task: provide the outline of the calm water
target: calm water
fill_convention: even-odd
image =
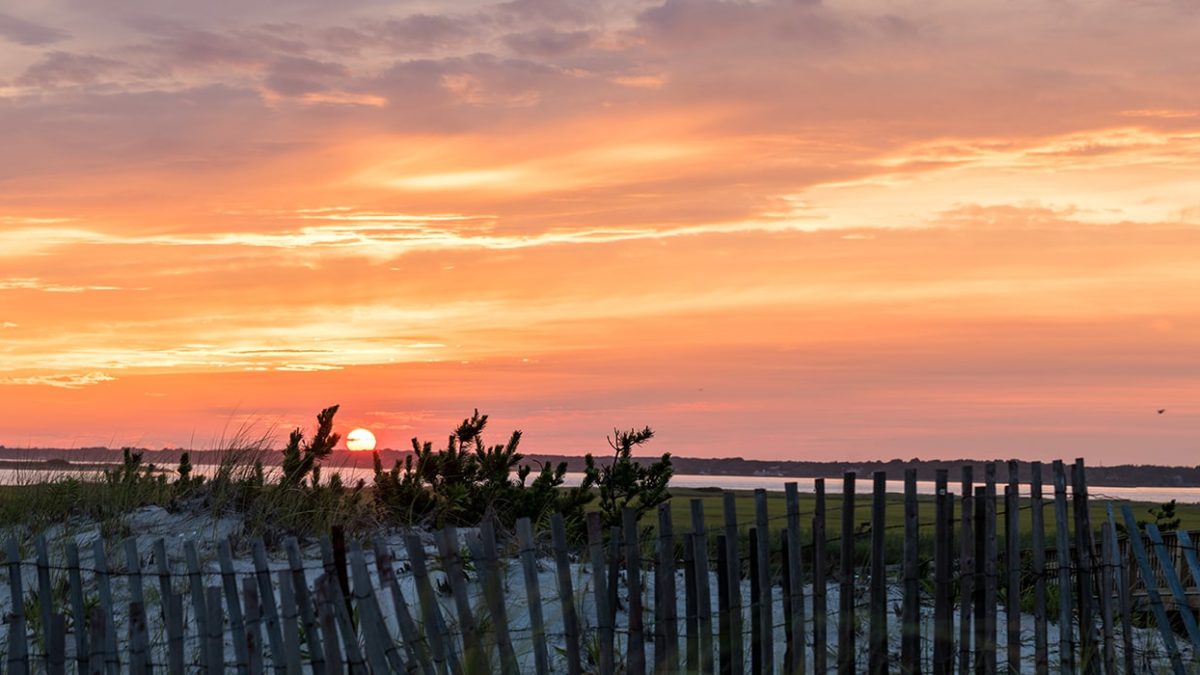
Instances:
[[[782,492],[786,483],[796,482],[800,493],[814,492],[816,479],[766,476],[688,475],[676,474],[670,484],[675,487],[744,490],[762,489]],[[1182,487],[1125,487],[1091,486],[1090,496],[1099,499],[1110,498],[1114,499],[1161,503],[1174,499],[1181,503],[1200,504],[1200,486]],[[0,484],[8,485],[36,483],[60,477],[99,478],[99,471],[77,471],[0,468]],[[324,472],[326,479],[336,470],[348,485],[362,478],[369,484],[373,479],[373,471],[365,467],[327,467]],[[871,476],[859,476],[856,482],[856,494],[869,494],[873,488]],[[839,478],[826,478],[825,483],[827,493],[841,493],[843,481]],[[935,494],[935,484],[930,481],[917,481],[918,494]],[[888,480],[887,492],[903,493],[903,480]],[[568,485],[577,485],[583,478],[583,473],[567,473],[566,478]],[[212,465],[196,466],[197,473],[211,473]],[[957,493],[961,487],[959,482],[951,480],[950,491]],[[1043,494],[1052,498],[1053,486],[1043,486]],[[1020,487],[1022,495],[1028,495],[1028,484]],[[997,486],[1002,495],[1003,484]]]

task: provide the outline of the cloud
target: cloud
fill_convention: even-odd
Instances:
[[[67,39],[70,35],[65,31],[24,20],[6,13],[0,12],[0,38],[25,46],[40,46],[57,42]]]
[[[372,26],[367,32],[396,53],[423,53],[455,46],[467,41],[475,35],[474,23],[470,18],[452,15],[415,14],[401,19],[391,19]]]
[[[17,83],[24,86],[52,87],[62,85],[80,85],[93,83],[104,75],[120,68],[124,65],[121,61],[93,55],[55,51],[47,54],[40,60],[27,68],[23,74],[16,79]]]
[[[276,58],[268,67],[265,83],[274,92],[283,96],[295,97],[311,94],[321,93],[337,88],[336,83],[348,76],[348,70],[340,64],[299,57]]]
[[[6,377],[0,378],[0,385],[15,385],[46,386],[67,389],[76,389],[116,380],[100,371],[83,374],[48,375],[21,377]]]
[[[5,321],[0,323],[0,329],[11,329],[18,328],[19,324],[13,322]]]
[[[10,278],[8,279],[0,279],[0,291],[13,290],[29,290],[56,293],[79,293],[91,291],[112,291],[127,290],[119,286],[103,285],[79,285],[47,284],[36,278]]]
[[[543,28],[531,31],[506,35],[503,39],[504,43],[517,54],[523,56],[556,57],[577,51],[589,45],[592,39],[592,32],[585,30],[564,32],[548,28]]]

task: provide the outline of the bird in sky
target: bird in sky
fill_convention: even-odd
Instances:
[[[1159,408],[1161,409],[1157,409],[1157,414],[1164,414],[1166,410],[1165,408]]]

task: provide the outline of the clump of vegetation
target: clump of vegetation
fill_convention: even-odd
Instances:
[[[573,488],[563,488],[567,466],[564,462],[555,467],[543,463],[532,481],[533,466],[521,463],[524,457],[518,450],[522,432],[514,430],[505,444],[487,445],[483,435],[489,418],[476,410],[450,434],[445,449],[434,450],[431,443],[413,439],[413,453],[385,471],[378,452],[374,454],[375,476],[374,500],[390,518],[409,524],[450,525],[475,525],[489,513],[509,527],[519,518],[528,517],[536,523],[543,521],[552,513],[562,513],[569,522],[581,523],[584,506],[594,498],[588,482]]]
[[[596,485],[599,493],[599,506],[605,528],[621,525],[622,513],[625,508],[634,508],[639,520],[648,512],[669,499],[668,484],[674,472],[669,453],[663,454],[660,460],[645,467],[632,459],[633,448],[641,445],[653,438],[653,432],[648,426],[640,430],[632,429],[625,431],[614,430],[614,435],[606,439],[614,452],[612,462],[606,465],[598,465],[590,453],[585,458],[585,485]]]

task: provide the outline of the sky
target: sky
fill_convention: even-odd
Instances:
[[[1184,0],[761,1],[673,0],[454,2],[259,0],[6,0],[0,10],[0,441],[9,447],[215,447],[242,428],[282,434],[337,402],[339,428],[368,427],[385,447],[408,448],[412,436],[438,441],[475,408],[489,414],[496,443],[521,428],[527,452],[603,452],[612,429],[651,426],[658,434],[642,453],[774,459],[1084,458],[1093,463],[1196,463],[1200,447],[1200,7]]]

